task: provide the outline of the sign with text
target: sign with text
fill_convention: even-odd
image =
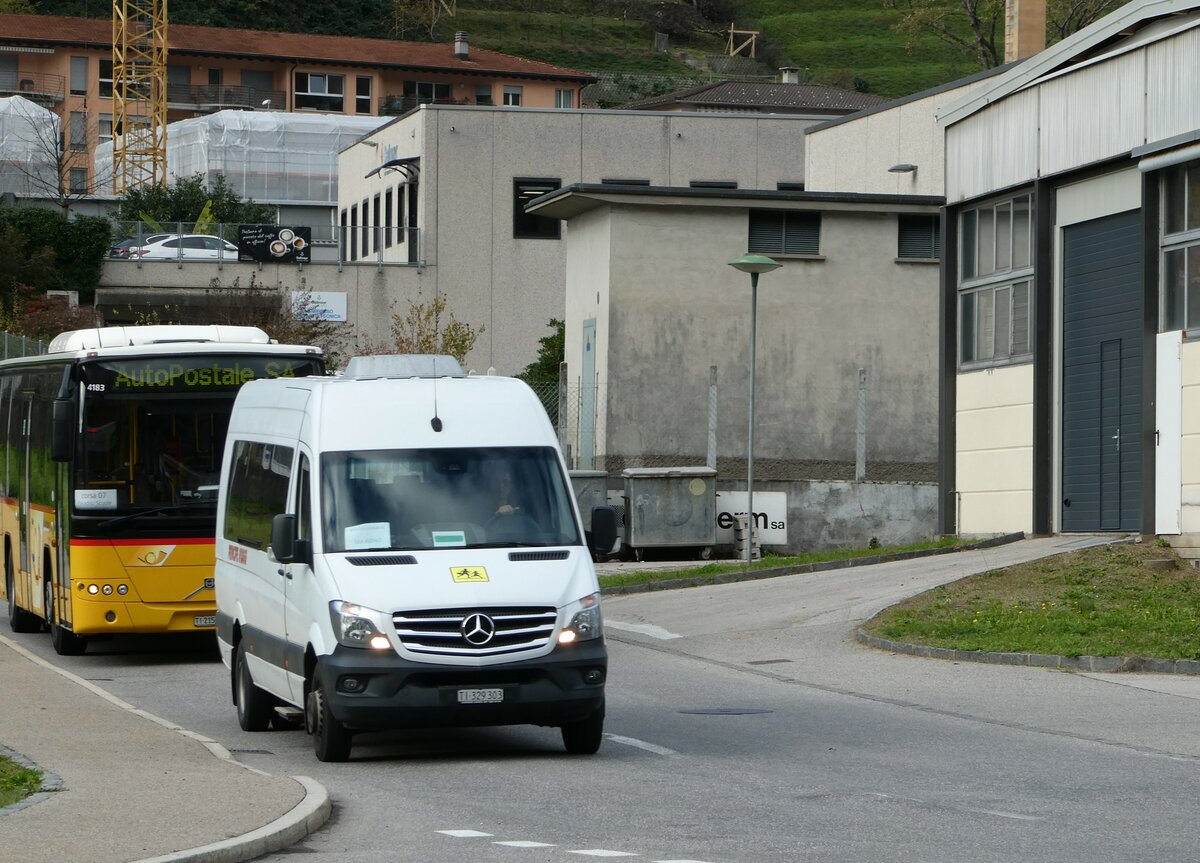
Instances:
[[[753,499],[755,513],[756,531],[761,546],[787,545],[787,494],[783,492],[755,492]],[[742,490],[716,493],[716,544],[734,545],[734,515],[746,515],[748,494]]]
[[[238,226],[239,261],[254,261],[266,263],[310,263],[311,227],[293,227],[270,225],[243,225]]]

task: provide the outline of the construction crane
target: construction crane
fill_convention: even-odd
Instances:
[[[119,194],[146,185],[164,184],[166,180],[167,42],[167,0],[113,0],[113,192]]]

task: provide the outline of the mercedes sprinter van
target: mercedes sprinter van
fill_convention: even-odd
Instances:
[[[523,381],[492,376],[466,376],[450,357],[356,357],[343,376],[254,381],[241,387],[230,419],[219,492],[216,565],[217,635],[240,726],[250,732],[302,716],[320,761],[347,760],[354,732],[406,727],[530,724],[559,727],[568,752],[594,754],[602,739],[607,662],[592,549],[611,549],[616,532],[614,511],[598,506],[586,537],[555,433],[538,398]]]

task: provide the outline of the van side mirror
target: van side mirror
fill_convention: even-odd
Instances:
[[[52,412],[51,459],[58,462],[67,462],[71,460],[74,448],[75,408],[74,402],[69,399],[56,399],[53,403]]]
[[[308,540],[297,538],[296,519],[295,514],[277,514],[272,518],[271,541],[271,551],[277,561],[281,563],[305,563],[311,565],[311,547]]]
[[[593,554],[597,556],[606,555],[610,553],[617,538],[616,514],[614,509],[610,506],[603,505],[592,508],[591,518],[591,530],[588,534],[588,545]]]

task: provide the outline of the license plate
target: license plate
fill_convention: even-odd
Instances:
[[[215,626],[215,616],[194,616],[194,626],[199,627],[210,627]]]
[[[463,689],[458,691],[457,695],[459,703],[466,704],[479,704],[498,703],[503,701],[504,694],[503,689],[496,688],[494,689]]]

